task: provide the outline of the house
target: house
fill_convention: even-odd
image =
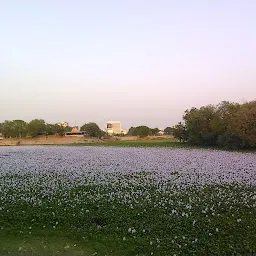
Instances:
[[[165,132],[162,130],[161,129],[158,133],[159,136],[161,136],[165,135]]]

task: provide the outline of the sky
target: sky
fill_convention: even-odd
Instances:
[[[246,101],[256,100],[256,0],[131,0],[127,1],[121,0],[36,0],[0,0],[0,121],[19,119],[27,121],[37,118],[43,119],[50,124],[65,120],[71,125],[82,125],[88,122],[96,122],[102,129],[108,120],[120,120],[123,128],[127,129],[132,126],[144,125],[161,128],[174,125],[181,120],[184,110],[210,104],[217,104],[224,100],[242,103]]]

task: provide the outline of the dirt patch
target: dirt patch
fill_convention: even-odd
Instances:
[[[69,136],[58,136],[52,135],[54,136],[40,136],[36,137],[16,138],[7,138],[0,141],[0,145],[10,145],[8,146],[15,145],[50,145],[61,144],[65,144],[82,143],[87,142],[91,139],[81,136],[83,137]]]
[[[10,146],[31,145],[55,145],[70,144],[91,143],[109,141],[114,141],[118,140],[127,141],[148,140],[158,140],[171,139],[171,137],[169,136],[151,136],[143,138],[135,137],[137,136],[116,137],[112,137],[105,139],[91,138],[87,136],[61,136],[51,135],[45,136],[46,135],[42,136],[35,137],[15,138],[7,138],[0,140],[0,146]]]

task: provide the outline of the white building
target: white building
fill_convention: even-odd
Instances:
[[[165,133],[163,130],[160,130],[158,133],[158,135],[162,136],[166,134]]]
[[[119,121],[109,121],[107,122],[106,131],[109,135],[120,134],[122,133],[121,126],[121,122]]]

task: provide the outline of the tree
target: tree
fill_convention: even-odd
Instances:
[[[31,121],[28,124],[28,132],[30,136],[35,136],[39,135],[46,134],[46,127],[47,129],[45,121],[41,119],[35,119]]]
[[[215,118],[211,121],[211,125],[217,136],[216,142],[216,146],[217,145],[221,147],[232,148],[239,148],[242,142],[241,141],[240,137],[236,134],[235,130],[236,124],[236,120],[235,120],[238,112],[241,106],[240,104],[226,101],[222,101],[221,103],[217,105]]]
[[[221,103],[217,105],[215,118],[213,119],[211,123],[212,127],[217,133],[219,135],[227,134],[229,133],[233,133],[233,129],[236,115],[239,110],[241,106],[241,105],[237,103],[233,103],[226,101],[222,101]]]
[[[168,135],[173,135],[173,130],[175,130],[171,127],[167,127],[164,129],[164,133]]]
[[[235,103],[224,101],[215,106],[211,105],[204,106],[198,109],[196,108],[191,108],[190,110],[186,110],[183,116],[184,125],[180,123],[174,127],[174,136],[183,141],[187,139],[189,143],[201,145],[226,147],[227,148],[256,148],[256,101],[253,101],[242,104]]]
[[[173,136],[181,142],[185,142],[188,141],[188,132],[186,126],[180,122],[178,124],[174,126],[173,131]]]
[[[215,119],[216,115],[216,107],[212,105],[207,105],[209,106],[204,106],[199,109],[195,108],[193,108],[190,110],[186,110],[184,115],[183,117],[188,135],[188,141],[191,143],[200,145],[216,145],[217,138],[217,134],[213,127],[212,126],[212,121]]]
[[[139,126],[135,128],[134,133],[135,136],[144,137],[145,137],[151,134],[151,129],[149,127],[145,126]]]
[[[52,127],[54,127],[54,134],[59,134],[57,135],[63,136],[65,133],[65,127],[64,127],[60,125],[56,124]]]
[[[27,124],[25,121],[21,120],[15,120],[11,121],[7,120],[2,123],[1,124],[1,128],[0,133],[2,133],[4,137],[22,137],[26,136],[27,132]]]
[[[234,134],[236,134],[241,140],[241,146],[244,147],[256,147],[256,101],[251,101],[253,102],[249,102],[242,105],[237,112],[236,116],[235,116],[233,124],[236,124],[233,128]]]
[[[128,131],[128,135],[130,136],[134,136],[145,137],[153,133],[155,133],[155,134],[160,131],[157,129],[159,128],[151,129],[149,127],[142,125],[143,126],[132,127],[131,126],[129,130]],[[155,130],[156,129],[158,130]]]
[[[45,126],[45,133],[48,135],[54,135],[56,133],[55,129],[55,125],[51,124],[48,124],[48,122]]]
[[[103,132],[96,123],[90,122],[88,123],[87,123],[82,126],[81,126],[80,130],[83,131],[87,132],[89,136],[94,137],[101,137],[103,136]]]
[[[13,133],[12,128],[12,121],[6,120],[2,123],[1,124],[1,131],[0,131],[4,137],[9,138],[7,137],[12,137]]]
[[[135,130],[135,126],[134,128],[133,126],[129,128],[128,133],[129,136],[136,136],[134,134]]]
[[[13,120],[11,126],[12,124],[13,133],[14,137],[25,137],[27,133],[27,129],[28,125],[25,121],[21,120]]]
[[[153,135],[157,135],[158,134],[160,130],[157,128],[154,128],[150,129],[150,134]]]
[[[64,132],[71,132],[72,128],[73,127],[67,126],[64,127]]]

